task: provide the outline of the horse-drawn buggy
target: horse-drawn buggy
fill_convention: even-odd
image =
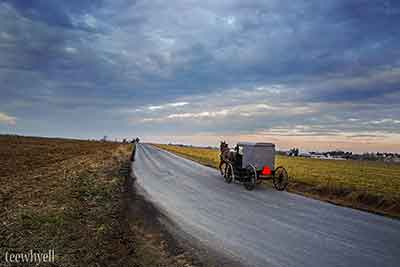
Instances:
[[[221,149],[221,156],[220,171],[227,183],[235,182],[238,183],[242,183],[247,190],[252,190],[257,184],[262,182],[262,180],[272,180],[274,187],[278,190],[284,190],[288,184],[288,174],[285,168],[281,166],[275,168],[275,145],[271,143],[248,143],[246,142],[238,143],[233,151],[229,149],[228,144],[224,142],[221,142],[220,151]]]

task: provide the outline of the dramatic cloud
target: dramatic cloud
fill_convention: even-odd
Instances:
[[[14,126],[16,133],[91,138],[105,135],[119,137],[141,135],[143,140],[191,140],[200,144],[216,144],[220,137],[231,136],[233,141],[245,138],[256,140],[287,136],[295,138],[317,137],[326,142],[337,141],[337,148],[345,147],[340,138],[351,140],[359,150],[385,149],[390,142],[396,149],[400,147],[400,105],[400,52],[398,45],[400,38],[400,2],[387,0],[377,1],[353,0],[319,1],[259,0],[241,1],[237,0],[215,1],[74,0],[60,2],[50,1],[0,0],[0,104],[4,113],[18,117],[18,124]],[[0,131],[10,131],[4,123],[0,127]],[[307,148],[312,146],[296,139]]]

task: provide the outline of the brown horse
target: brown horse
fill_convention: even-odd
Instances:
[[[221,173],[221,175],[224,175],[224,173],[222,170],[222,165],[225,164],[225,174],[226,172],[228,163],[232,163],[235,161],[236,157],[236,152],[230,150],[228,145],[225,141],[221,141],[220,144],[220,160],[219,169]]]

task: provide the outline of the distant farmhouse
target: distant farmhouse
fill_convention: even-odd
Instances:
[[[311,152],[301,151],[297,148],[293,148],[285,152],[281,152],[281,154],[285,154],[289,156],[298,157],[312,158],[326,160],[363,160],[378,161],[382,161],[388,163],[400,163],[400,153],[380,153],[382,152],[375,153],[371,153],[355,154],[351,152],[347,152],[338,150],[337,151],[319,152]]]

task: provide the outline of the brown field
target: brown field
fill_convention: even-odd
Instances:
[[[0,154],[0,175],[6,177],[16,175],[22,173],[31,172],[41,168],[80,156],[90,155],[98,152],[99,154],[121,147],[120,144],[109,142],[97,142],[77,140],[70,140],[51,138],[21,137],[17,136],[0,136],[0,145],[1,149]]]
[[[352,160],[346,161],[324,160],[276,155],[276,166],[283,166],[288,170],[290,177],[289,191],[341,205],[352,207],[394,217],[400,218],[400,164],[389,164],[381,162],[363,161],[356,161]],[[212,167],[217,168],[219,163],[219,151],[211,149],[157,144],[159,147],[196,161],[205,165]]]
[[[26,253],[32,250],[36,252],[46,252],[53,248],[55,252],[55,263],[39,266],[187,266],[185,256],[169,254],[167,246],[156,227],[151,226],[146,218],[156,218],[155,214],[142,215],[143,211],[138,207],[145,207],[145,202],[132,194],[133,186],[128,183],[127,174],[120,171],[122,166],[128,166],[132,145],[109,142],[103,142],[12,136],[0,136],[0,237],[0,264],[2,266],[5,253]],[[131,210],[130,205],[135,205],[135,210]]]

